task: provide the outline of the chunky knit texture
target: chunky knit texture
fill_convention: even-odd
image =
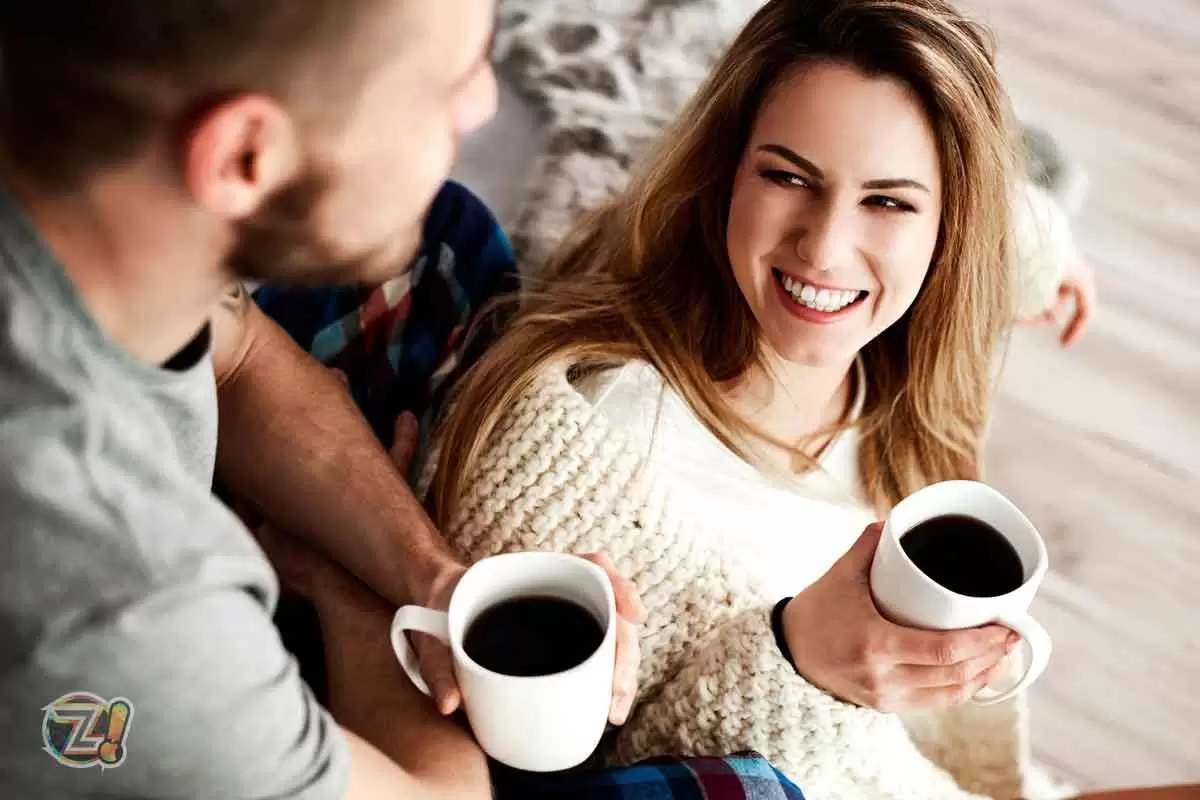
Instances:
[[[564,365],[544,370],[505,415],[465,480],[456,511],[445,532],[451,546],[467,563],[504,551],[605,552],[640,591],[650,613],[642,634],[643,655],[638,704],[608,757],[619,764],[662,755],[714,755],[753,749],[761,752],[815,797],[863,800],[958,800],[979,794],[1002,799],[1019,796],[1025,754],[1023,705],[1021,700],[986,708],[966,706],[947,713],[913,716],[911,736],[900,717],[845,704],[803,680],[778,652],[770,622],[770,605],[746,572],[689,527],[686,509],[676,508],[623,432],[613,427],[570,383]]]

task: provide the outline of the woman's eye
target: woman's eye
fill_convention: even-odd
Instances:
[[[889,196],[877,195],[873,195],[864,199],[864,204],[871,206],[885,209],[912,212],[916,210],[915,207],[908,203]]]
[[[802,176],[782,170],[772,169],[762,170],[761,175],[771,182],[781,186],[799,188],[808,188],[810,184],[805,180]]]

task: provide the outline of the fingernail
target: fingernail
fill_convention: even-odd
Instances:
[[[1016,648],[1020,641],[1020,636],[1014,633],[1009,636],[1006,643],[1005,650],[1006,655],[1011,653]]]

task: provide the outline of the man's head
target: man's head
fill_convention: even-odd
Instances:
[[[495,83],[487,59],[495,0],[170,0],[41,0],[6,4],[0,11],[0,123],[8,158],[42,191],[72,195],[102,176],[134,168],[157,171],[178,202],[181,230],[217,232],[227,253],[225,266],[240,277],[298,283],[379,280],[400,270],[415,250],[425,209],[450,170],[460,137],[489,119],[495,108]]]

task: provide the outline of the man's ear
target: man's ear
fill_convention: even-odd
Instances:
[[[186,186],[196,202],[216,215],[232,220],[243,219],[253,214],[274,192],[287,184],[302,168],[302,149],[298,131],[292,118],[278,101],[263,95],[239,95],[214,107],[197,120],[186,143],[184,166]]]

